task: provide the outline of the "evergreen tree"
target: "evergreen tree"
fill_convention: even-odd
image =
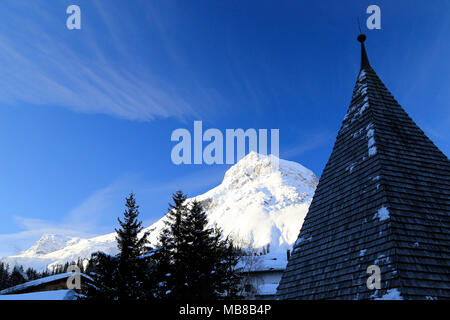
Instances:
[[[138,220],[139,212],[134,198],[134,194],[130,194],[130,197],[126,199],[126,209],[123,220],[118,219],[121,228],[116,230],[117,235],[116,239],[118,244],[118,248],[120,252],[118,256],[118,269],[117,280],[119,291],[119,299],[144,299],[144,284],[147,280],[148,272],[148,260],[144,255],[148,253],[148,233],[144,233],[140,236],[139,234],[143,232],[142,222]]]
[[[93,300],[118,300],[119,296],[118,287],[116,282],[117,274],[118,261],[117,257],[108,255],[102,252],[97,252],[91,255],[88,272],[90,279],[85,287],[84,286],[83,294],[86,299]]]
[[[24,275],[25,274],[22,266],[14,266],[9,278],[9,287],[12,287],[26,282]]]
[[[72,265],[75,263],[73,262],[70,264],[68,263],[70,262],[66,262],[62,268],[60,273],[66,273],[69,267],[69,265]]]
[[[84,260],[80,258],[79,257],[76,263],[77,267],[79,268],[81,273],[85,273],[86,269],[85,271],[85,267]]]
[[[222,235],[220,228],[208,228],[207,216],[200,203],[194,200],[191,205],[189,212],[186,218],[187,232],[186,236],[189,247],[186,253],[186,264],[189,264],[188,271],[188,285],[191,299],[202,300],[218,299],[226,296],[231,298],[237,290],[238,278],[234,271],[234,267],[238,261],[238,257],[235,253],[232,243],[226,239],[221,241]]]
[[[53,266],[51,270],[51,275],[53,275],[60,274],[64,272],[63,267],[64,269],[63,265],[59,264],[58,264],[54,266]]]
[[[9,265],[2,262],[0,262],[0,290],[2,290],[8,288],[10,283],[9,280],[10,275],[9,272]]]
[[[125,300],[147,300],[152,298],[151,288],[154,287],[152,280],[152,276],[149,262],[150,250],[147,246],[148,240],[147,241],[148,234],[143,232],[142,222],[138,220],[139,212],[134,197],[133,193],[126,200],[126,211],[125,209],[123,220],[119,219],[120,228],[116,229],[119,254],[115,257],[109,256],[103,253],[98,253],[92,256],[89,267],[93,271],[89,274],[93,279],[85,293],[86,297],[90,299]]]
[[[156,295],[158,298],[181,299],[188,294],[187,289],[184,284],[186,283],[186,273],[183,265],[183,255],[186,251],[187,244],[185,235],[185,222],[188,208],[185,206],[186,196],[180,191],[172,195],[173,204],[169,204],[168,214],[166,215],[165,226],[160,235],[159,240],[160,244],[156,249],[153,256],[154,266],[154,276],[159,280],[156,290]]]
[[[186,203],[186,195],[179,191],[172,196],[174,203],[170,205],[165,228],[160,236],[160,244],[154,256],[156,267],[156,277],[160,279],[158,289],[158,297],[163,298],[175,299],[204,300],[225,297],[233,297],[237,291],[238,278],[234,270],[238,257],[232,244],[226,239],[221,241],[221,230],[216,228],[207,228],[207,217],[199,202],[195,201],[191,204]]]
[[[47,268],[40,274],[40,278],[44,278],[49,276],[52,275]]]
[[[27,270],[25,272],[26,275],[29,282],[30,281],[35,280],[39,278],[40,277],[39,273],[35,270],[31,268],[27,268]]]
[[[218,285],[217,286],[217,291],[220,297],[230,299],[236,299],[240,297],[242,277],[236,270],[236,266],[242,255],[241,249],[235,246],[233,242],[227,237],[217,248],[218,252],[216,256],[221,258],[215,261],[217,261],[215,272]]]

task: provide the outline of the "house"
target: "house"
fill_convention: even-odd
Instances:
[[[74,276],[73,272],[58,274],[46,277],[31,281],[0,291],[0,299],[7,299],[10,297],[1,297],[6,295],[11,296],[15,296],[20,300],[19,296],[34,293],[40,293],[52,291],[60,291],[62,297],[66,297],[65,296],[74,298],[78,290],[72,290],[68,289],[67,282],[70,277]],[[81,283],[83,286],[83,280],[87,280],[90,278],[86,275],[82,273],[80,275],[81,279]],[[33,297],[43,297],[48,295],[39,294],[37,295],[33,295]],[[58,294],[49,294],[52,296],[58,296]],[[11,298],[13,300],[17,300],[12,298]]]
[[[244,280],[243,287],[243,294],[246,299],[267,300],[271,300],[275,299],[276,291],[284,270],[285,270],[287,262],[286,256],[278,252],[276,253],[269,253],[258,255],[243,257],[237,266],[237,268]]]

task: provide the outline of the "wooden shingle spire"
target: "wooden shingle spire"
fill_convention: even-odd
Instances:
[[[370,65],[364,45],[365,36],[361,35],[357,38],[361,44],[361,66],[348,110],[338,134],[330,157],[322,174],[313,199],[277,291],[277,297],[281,299],[364,299],[383,298],[420,299],[450,299],[450,161],[433,143],[408,115],[387,89]],[[368,266],[378,266],[381,272],[381,288],[372,290],[367,287]]]

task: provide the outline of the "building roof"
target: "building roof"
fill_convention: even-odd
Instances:
[[[240,272],[247,273],[254,273],[277,272],[284,271],[286,267],[287,261],[286,255],[279,252],[274,252],[276,253],[272,253],[261,255],[255,255],[243,256],[238,262],[236,266],[236,270]]]
[[[450,161],[433,143],[408,115],[387,89],[370,65],[364,45],[365,35],[360,35],[357,40],[361,42],[361,67],[348,111],[339,130],[333,150],[322,175],[292,254],[277,291],[279,299],[359,299],[382,298],[395,291],[404,299],[450,298]],[[366,285],[369,275],[366,268],[371,265],[378,265],[381,270],[381,290],[369,290]]]
[[[8,295],[10,294],[31,291],[36,288],[36,289],[44,285],[65,280],[74,275],[73,271],[67,273],[63,273],[50,276],[23,283],[0,291],[0,295]],[[80,272],[80,276],[90,280],[90,277]]]
[[[45,300],[76,300],[78,295],[75,291],[71,290],[57,290],[53,291],[40,291],[27,293],[15,294],[0,295],[0,301],[9,300],[40,300],[38,301]]]

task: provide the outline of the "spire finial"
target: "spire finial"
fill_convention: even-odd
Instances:
[[[366,35],[361,33],[357,38],[357,39],[360,43],[364,43],[366,39]]]
[[[357,39],[361,44],[361,69],[368,67],[370,67],[370,66],[367,54],[365,48],[364,43],[367,37],[366,36],[366,35],[361,33],[357,38]]]

